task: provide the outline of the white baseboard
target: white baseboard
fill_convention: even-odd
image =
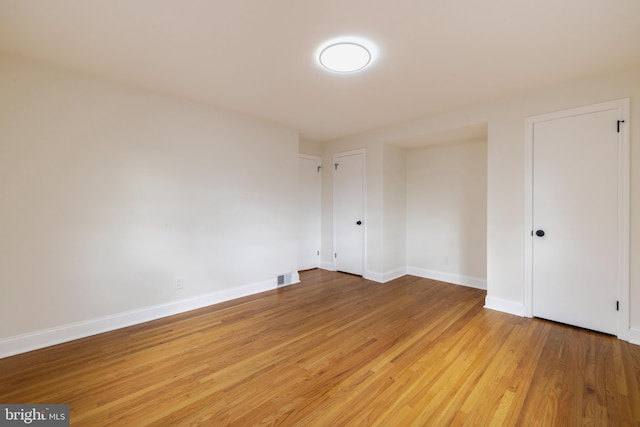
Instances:
[[[384,281],[383,283],[385,283],[407,275],[407,269],[406,267],[402,267],[391,271],[384,273],[383,277]]]
[[[437,271],[414,267],[406,267],[406,274],[424,278],[436,280],[454,284],[461,285],[486,290],[487,288],[487,280],[473,277],[460,275],[446,272]]]
[[[384,283],[384,275],[383,273],[375,272],[368,270],[364,272],[363,278],[380,283]]]
[[[373,281],[380,283],[383,283],[383,274],[381,273],[366,270],[362,277],[365,279]]]
[[[629,328],[628,342],[636,345],[640,345],[640,329],[638,328]]]
[[[406,275],[406,268],[402,267],[400,268],[389,272],[383,273],[376,272],[369,270],[365,271],[362,278],[380,283],[385,283],[392,280]],[[321,262],[320,268],[329,271],[336,271],[334,263],[325,262]]]
[[[513,301],[487,296],[485,299],[485,308],[502,312],[518,316],[525,317],[524,304]]]
[[[11,337],[0,340],[0,358],[6,357],[50,346],[133,325],[181,313],[219,303],[270,290],[275,289],[277,284],[273,279],[229,289],[218,291],[203,295],[116,314],[87,320]],[[296,272],[292,277],[292,281],[299,282],[299,277]]]
[[[393,280],[403,276],[407,274],[405,266],[397,269],[390,271],[382,273],[370,271],[370,270],[366,271],[363,277],[368,280],[374,281],[380,283],[386,283]]]

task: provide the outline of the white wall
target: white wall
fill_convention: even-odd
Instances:
[[[407,264],[410,273],[431,277],[441,277],[450,281],[486,288],[487,174],[487,143],[485,139],[429,145],[407,150],[407,199],[406,206]]]
[[[390,144],[384,144],[383,149],[383,256],[383,282],[404,274],[406,270],[406,241],[407,237],[406,222],[407,181],[406,168],[406,154],[404,149]]]
[[[206,107],[6,57],[0,57],[0,322],[0,347],[17,335],[138,310],[243,287],[253,289],[270,287],[275,275],[296,270],[296,161],[299,147],[296,131]],[[379,277],[392,273],[409,243],[396,232],[404,217],[395,202],[412,193],[409,175],[407,195],[394,192],[403,185],[392,172],[403,168],[397,151],[388,148],[388,143],[480,123],[488,123],[487,180],[487,277],[488,297],[516,308],[523,305],[524,149],[524,119],[529,116],[626,97],[631,97],[631,280],[630,311],[633,336],[640,342],[640,222],[634,220],[640,212],[640,133],[633,130],[640,120],[640,68],[566,83],[515,97],[445,113],[323,144],[323,165],[331,165],[335,153],[363,148],[367,151],[367,274]],[[332,263],[332,168],[326,166],[323,170],[322,260],[325,267]],[[173,282],[178,275],[184,277],[185,289],[177,291]]]
[[[296,195],[298,136],[294,130],[187,102],[7,57],[0,57],[0,341],[19,335],[170,303],[254,285],[253,290],[275,287],[277,274],[296,271]],[[184,290],[175,290],[176,275],[184,278]]]
[[[352,149],[379,146],[385,143],[410,139],[480,123],[488,123],[487,184],[487,290],[488,298],[515,312],[523,311],[524,305],[524,123],[525,117],[622,98],[631,98],[631,119],[627,125],[631,127],[631,231],[630,309],[631,336],[634,341],[640,342],[640,221],[634,220],[640,216],[640,134],[635,127],[640,125],[640,69],[636,68],[619,72],[572,81],[502,100],[434,115],[399,125],[371,131],[333,142],[325,146],[348,146]],[[367,177],[368,181],[376,181],[379,177]],[[371,174],[382,172],[374,170],[367,170]]]

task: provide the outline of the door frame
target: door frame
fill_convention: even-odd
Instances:
[[[321,233],[322,225],[322,175],[320,172],[322,169],[322,158],[317,156],[302,154],[298,154],[298,160],[303,159],[309,160],[317,162],[317,166],[320,168],[318,172],[318,176],[317,193],[319,200],[320,209],[318,213],[320,221],[320,228],[316,231],[318,231],[318,245],[319,253],[317,259],[317,269],[321,266],[322,240],[322,231]],[[298,269],[300,267],[298,262]]]
[[[618,267],[617,293],[619,304],[619,310],[617,316],[617,338],[628,341],[630,325],[629,310],[630,216],[630,161],[629,120],[630,98],[616,100],[529,117],[525,119],[525,167],[524,209],[524,311],[526,317],[533,317],[533,238],[532,234],[533,226],[533,157],[534,127],[536,123],[603,111],[618,110],[618,120],[624,120],[619,129],[618,138]]]
[[[362,155],[362,181],[363,185],[362,212],[363,213],[362,242],[363,246],[362,251],[362,277],[366,277],[367,267],[367,229],[368,223],[366,205],[367,207],[366,164],[366,149],[359,149],[350,151],[333,154],[332,169],[333,193],[332,192],[333,224],[333,233],[332,258],[333,270],[337,272],[337,259],[335,255],[337,251],[337,243],[335,198],[336,191],[335,168],[334,166],[340,158],[356,155]]]

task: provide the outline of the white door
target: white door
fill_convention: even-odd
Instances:
[[[299,220],[298,227],[298,270],[306,270],[319,267],[320,258],[321,226],[321,184],[320,159],[312,156],[300,156],[298,163],[298,216]]]
[[[352,154],[336,155],[334,159],[334,219],[335,241],[334,259],[336,270],[357,275],[363,275],[364,265],[364,153],[357,152]]]
[[[617,333],[618,267],[619,254],[618,229],[619,225],[618,206],[618,110],[611,109],[533,123],[533,201],[532,260],[533,287],[532,308],[534,316],[612,334]]]

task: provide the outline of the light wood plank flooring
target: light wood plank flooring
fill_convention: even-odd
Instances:
[[[484,291],[407,276],[383,285],[345,274],[314,270],[302,273],[303,283],[164,319],[0,360],[0,403],[69,403],[72,425],[88,426],[199,425],[275,425],[340,426],[344,425],[417,426],[640,426],[640,348],[602,334],[535,319],[526,319],[484,309]]]

